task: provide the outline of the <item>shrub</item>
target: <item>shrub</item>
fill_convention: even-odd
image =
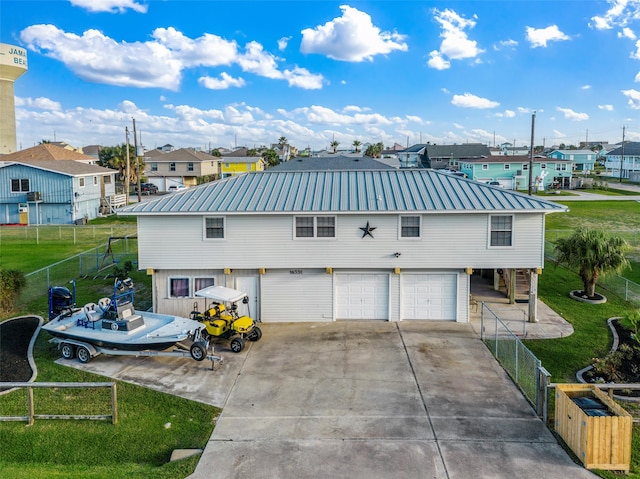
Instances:
[[[24,275],[21,271],[4,269],[0,267],[0,312],[4,313],[8,313],[12,311],[21,291],[26,285],[26,279]]]

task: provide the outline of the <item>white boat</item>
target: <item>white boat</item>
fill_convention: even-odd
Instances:
[[[49,288],[49,321],[41,327],[54,337],[82,342],[102,348],[129,351],[154,350],[159,351],[164,350],[183,340],[200,341],[203,324],[197,321],[182,317],[135,310],[134,303],[133,282],[129,279],[115,282],[113,297],[100,299],[97,303],[89,303],[81,308],[75,307],[75,290],[73,295],[65,288]]]

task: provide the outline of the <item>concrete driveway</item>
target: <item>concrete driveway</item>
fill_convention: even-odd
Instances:
[[[485,479],[492,478],[578,479],[596,477],[570,459],[468,324],[445,322],[400,322],[357,321],[347,322],[287,324],[263,324],[264,338],[237,355],[220,347],[224,362],[211,372],[209,362],[197,363],[188,359],[147,357],[136,358],[99,356],[87,364],[61,360],[65,364],[225,408],[191,479],[266,478],[384,478]]]

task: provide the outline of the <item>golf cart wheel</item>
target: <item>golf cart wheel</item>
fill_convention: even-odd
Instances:
[[[75,351],[74,346],[68,343],[63,343],[60,348],[62,357],[65,359],[73,359],[75,355]]]
[[[262,336],[262,332],[260,328],[257,326],[255,326],[252,331],[248,334],[247,339],[254,342],[260,340]]]
[[[244,349],[244,344],[245,346],[244,340],[240,337],[236,337],[231,340],[230,345],[231,350],[235,353],[239,353],[240,352]]]
[[[78,360],[82,363],[86,363],[90,361],[91,357],[90,351],[85,347],[83,346],[79,346],[76,352]]]
[[[190,349],[190,353],[193,359],[197,361],[201,361],[205,359],[207,355],[206,350],[206,343],[199,341],[194,343],[193,343]]]

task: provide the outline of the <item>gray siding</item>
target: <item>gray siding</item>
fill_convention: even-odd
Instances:
[[[338,216],[336,221],[337,239],[294,239],[293,217],[289,215],[265,215],[227,216],[224,240],[203,240],[203,217],[189,216],[138,217],[140,268],[171,269],[234,269],[349,268],[361,267],[391,269],[396,268],[444,269],[485,268],[534,268],[543,266],[544,218],[541,213],[517,214],[514,221],[514,246],[509,248],[490,248],[488,244],[490,215],[484,214],[422,214],[422,237],[418,239],[399,239],[398,214],[358,214]],[[362,237],[361,228],[368,222],[377,229],[373,232],[374,238]]]

